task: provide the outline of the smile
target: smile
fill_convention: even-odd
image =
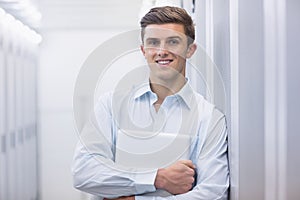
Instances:
[[[166,60],[160,60],[154,61],[160,65],[168,65],[174,60],[168,59]]]

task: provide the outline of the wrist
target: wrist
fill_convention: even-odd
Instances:
[[[158,169],[154,184],[154,186],[158,189],[163,189],[165,185],[165,179],[166,181],[165,177],[165,174],[166,170],[164,169]]]

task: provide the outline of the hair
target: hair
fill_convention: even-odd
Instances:
[[[171,23],[182,24],[184,27],[185,34],[187,35],[188,39],[188,44],[192,44],[194,42],[195,38],[195,30],[193,21],[190,15],[184,9],[177,7],[166,6],[162,7],[157,7],[153,8],[142,18],[140,22],[141,28],[141,34],[142,42],[144,39],[145,29],[148,25],[155,24],[164,24]]]

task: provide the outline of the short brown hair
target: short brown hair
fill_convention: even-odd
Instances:
[[[163,24],[172,23],[181,24],[184,26],[185,34],[187,35],[188,39],[188,44],[190,44],[194,42],[195,38],[195,30],[193,21],[190,15],[184,9],[177,7],[166,6],[162,7],[157,7],[153,8],[142,18],[140,22],[141,28],[141,34],[142,40],[144,39],[145,29],[148,25],[153,24]]]

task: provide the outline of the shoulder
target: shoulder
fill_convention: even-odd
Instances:
[[[214,126],[216,124],[226,124],[225,114],[219,109],[211,102],[206,99],[205,98],[205,97],[198,93],[194,91],[193,92],[195,101],[197,104],[199,112],[202,116],[202,119],[208,122],[210,128]]]
[[[194,91],[193,92],[193,96],[194,102],[197,106],[199,113],[204,117],[203,115],[205,115],[205,118],[210,119],[211,115],[212,117],[213,112],[216,108],[216,106],[212,103],[208,101],[205,97],[198,93]]]
[[[100,95],[99,97],[95,98],[96,99],[94,103],[94,107],[95,111],[98,111],[104,109],[110,109],[112,104],[112,102],[113,92],[111,91],[109,92],[107,92]]]
[[[97,97],[95,99],[95,104],[97,104],[101,102],[102,102],[102,103],[107,101],[111,101],[113,95],[113,91],[108,91],[110,92],[106,92],[102,94],[101,94]]]
[[[215,107],[214,108],[212,111],[211,117],[209,125],[209,129],[213,129],[217,127],[219,127],[219,129],[227,128],[226,127],[226,120],[225,116],[220,110]]]
[[[112,91],[106,92],[102,94],[97,98],[96,99],[94,103],[94,108],[96,111],[100,109],[104,109],[108,111],[114,110],[118,110],[123,107],[124,103],[128,103],[128,99],[131,97],[131,93],[125,90],[121,90],[123,91]]]

